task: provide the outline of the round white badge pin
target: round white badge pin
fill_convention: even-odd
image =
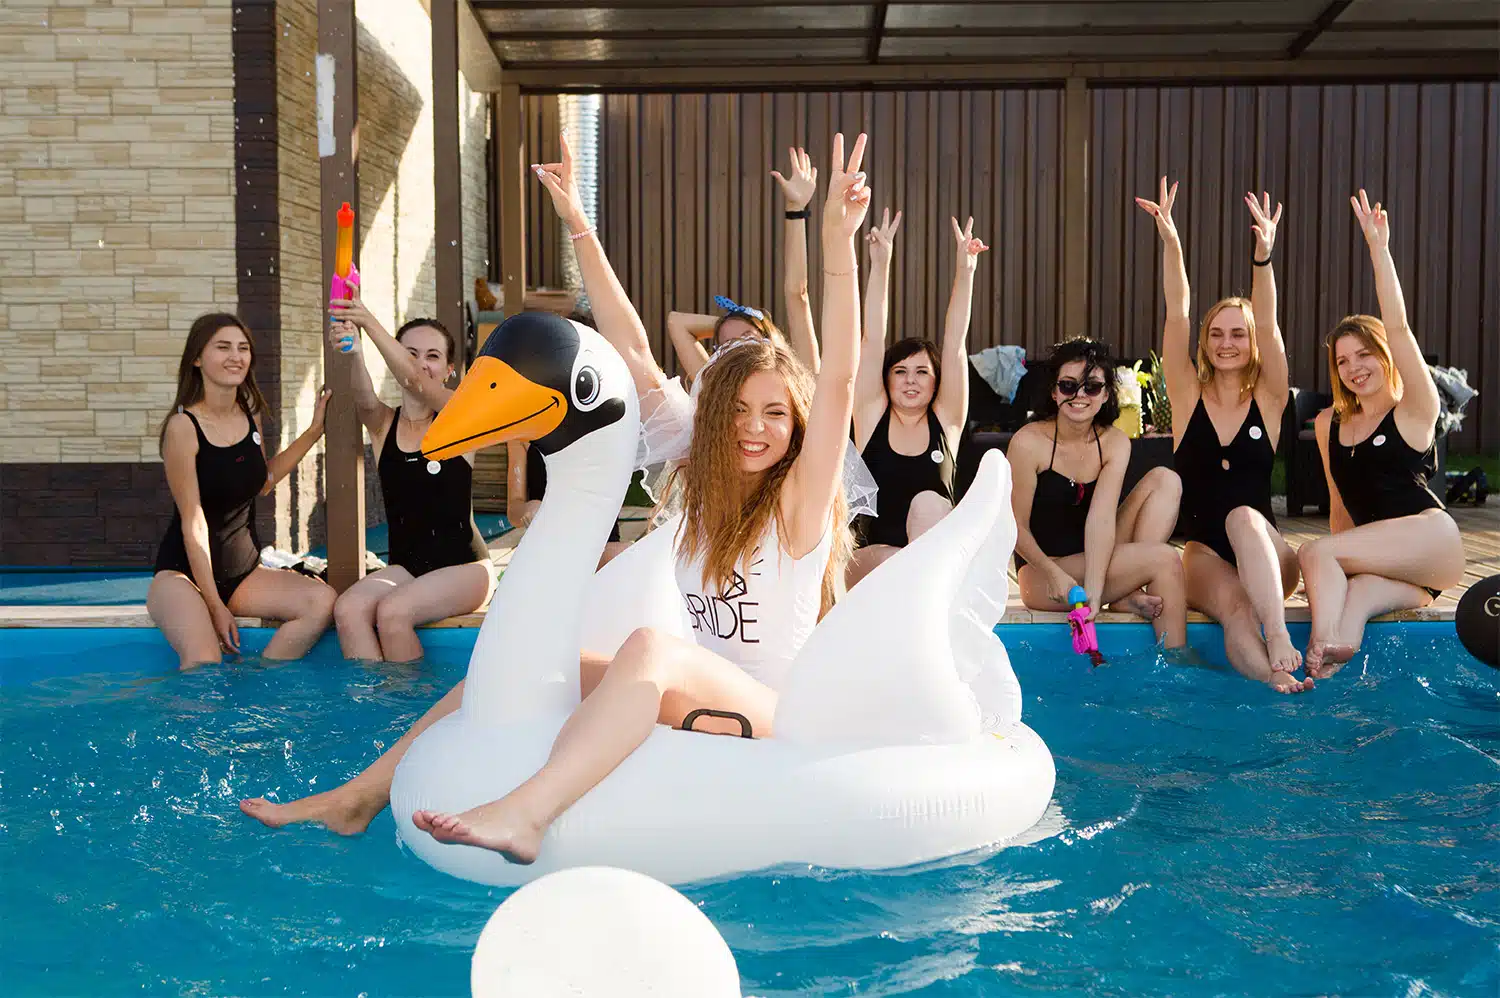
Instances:
[[[1249,430],[1249,435],[1252,440],[1260,440],[1263,435],[1262,429],[1258,426],[1252,426]]]
[[[935,450],[930,453],[930,458],[934,463],[941,464],[943,460],[943,456],[941,450]]]
[[[435,460],[429,460],[426,467],[427,471],[430,475],[437,475],[441,469],[441,465],[439,461]]]
[[[1386,437],[1383,433],[1375,437],[1372,442],[1374,446],[1382,446],[1386,441]]]
[[[262,439],[261,435],[259,431],[254,431],[252,434],[252,439],[255,444],[259,445],[262,443]]]

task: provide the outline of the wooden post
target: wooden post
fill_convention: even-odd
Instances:
[[[498,184],[500,195],[500,218],[501,258],[505,314],[509,316],[524,310],[526,281],[525,238],[525,186],[528,180],[529,165],[525,161],[521,97],[519,85],[503,84],[498,92],[499,108],[499,131],[497,136]]]
[[[431,56],[432,60],[435,211],[434,254],[437,318],[459,340],[459,356],[452,359],[461,374],[468,358],[464,356],[466,318],[463,264],[462,206],[462,169],[459,132],[458,0],[431,0]]]
[[[354,0],[321,0],[318,8],[317,105],[323,277],[318,294],[324,303],[324,329],[330,319],[327,296],[335,258],[337,234],[336,212],[344,201],[356,209],[355,256],[358,260],[358,124],[356,90],[357,31]],[[354,364],[359,363],[359,354],[343,354],[329,347],[325,336],[322,342],[326,383],[334,392],[327,410],[325,429],[325,487],[329,584],[342,593],[364,575],[365,529],[363,435],[354,404]]]
[[[1061,289],[1063,300],[1062,331],[1065,338],[1088,333],[1090,284],[1089,277],[1089,138],[1091,130],[1089,95],[1087,81],[1081,77],[1074,76],[1067,79],[1065,88],[1063,170],[1063,261]]]

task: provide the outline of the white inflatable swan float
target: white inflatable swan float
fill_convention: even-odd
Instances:
[[[1006,599],[1006,566],[1015,541],[1008,464],[989,452],[969,493],[948,517],[861,582],[821,621],[801,650],[779,699],[773,739],[750,739],[657,728],[640,748],[549,828],[533,865],[514,865],[494,851],[437,841],[411,824],[416,809],[459,812],[503,796],[541,767],[561,726],[579,700],[579,648],[614,654],[632,630],[646,625],[688,638],[692,632],[673,573],[673,522],[656,529],[596,574],[593,570],[632,477],[639,422],[638,400],[623,359],[597,332],[552,314],[524,313],[499,325],[422,443],[429,457],[445,457],[510,439],[531,440],[547,461],[549,485],[541,508],[500,581],[472,654],[461,708],[419,735],[395,772],[390,799],[400,837],[423,861],[456,877],[497,886],[519,885],[561,868],[612,865],[678,884],[787,864],[856,869],[895,868],[958,855],[1016,838],[1041,818],[1052,794],[1056,769],[1045,743],[1020,721],[1021,694],[1003,645],[991,631]]]

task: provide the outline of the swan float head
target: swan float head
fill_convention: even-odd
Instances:
[[[595,330],[550,312],[525,312],[505,320],[492,333],[447,405],[442,409],[421,442],[425,457],[441,460],[508,441],[532,441],[545,456],[556,454],[596,431],[625,421],[635,397],[629,373],[616,350]]]

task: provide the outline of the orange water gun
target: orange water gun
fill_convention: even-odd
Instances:
[[[359,279],[358,271],[353,262],[354,212],[349,203],[344,201],[337,213],[337,238],[334,269],[330,285],[330,300],[348,300],[354,298]],[[340,339],[340,351],[347,353],[354,349],[354,339],[351,335]]]

